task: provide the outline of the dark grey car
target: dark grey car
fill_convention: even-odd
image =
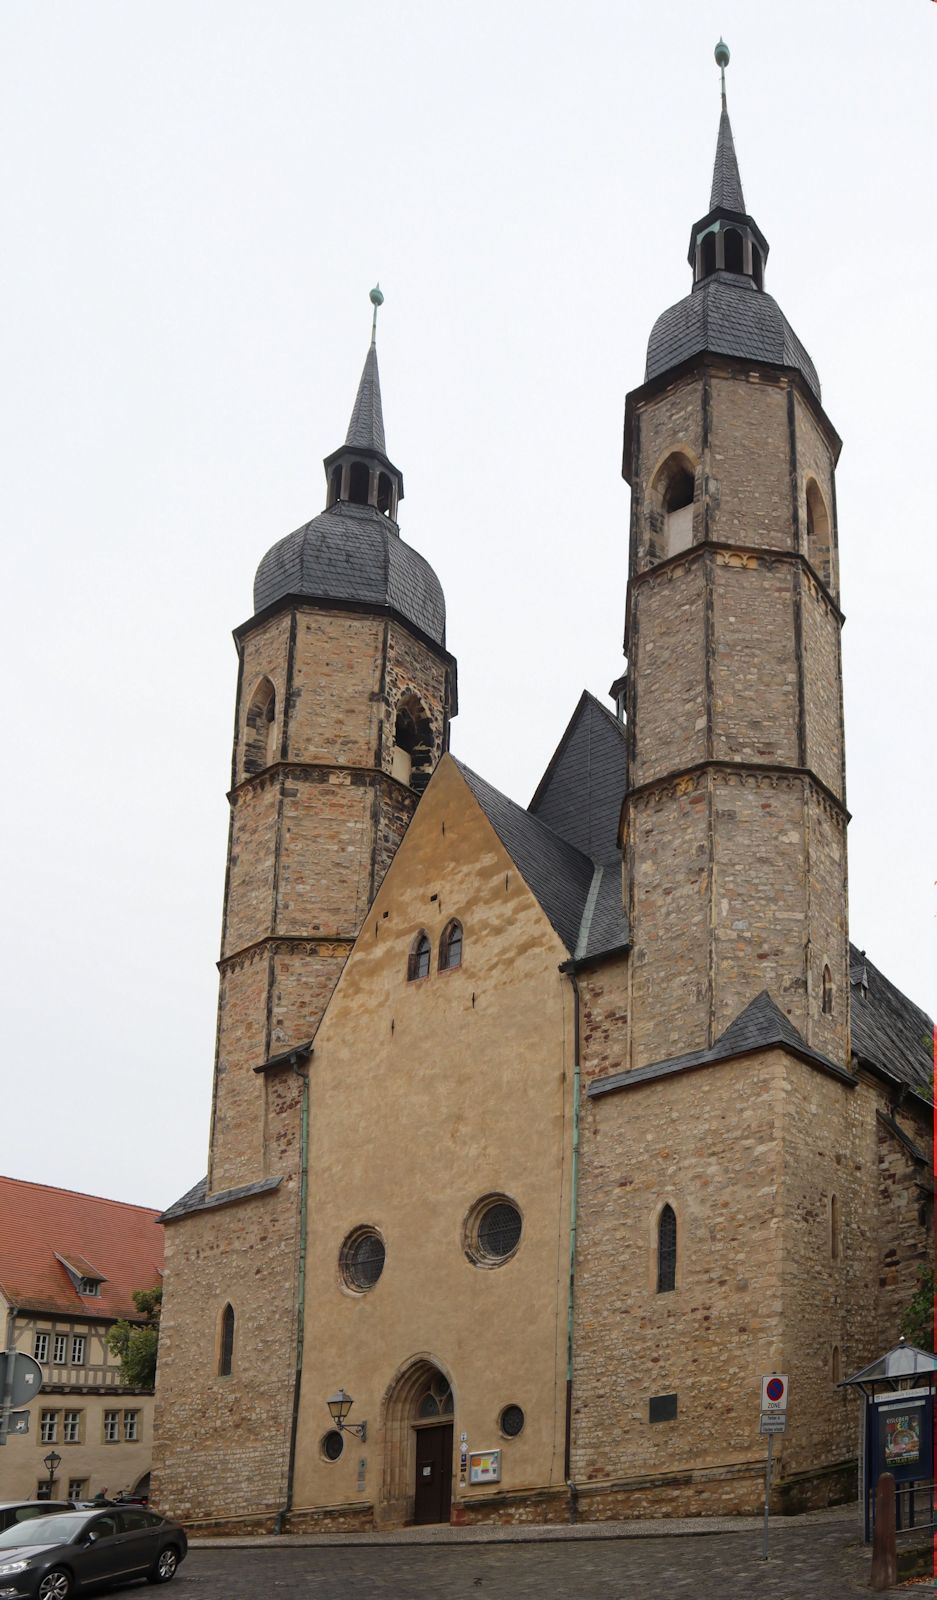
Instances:
[[[68,1600],[69,1596],[102,1586],[142,1578],[152,1583],[170,1582],[187,1551],[185,1529],[154,1512],[135,1506],[109,1508],[103,1511],[73,1511],[40,1517],[11,1527],[0,1535],[0,1600]]]
[[[40,1501],[18,1501],[0,1502],[0,1532],[17,1523],[63,1511],[75,1509],[75,1501],[56,1502],[42,1500]]]

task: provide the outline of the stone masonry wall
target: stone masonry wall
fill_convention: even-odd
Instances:
[[[631,783],[636,786],[705,758],[707,724],[704,615],[705,601],[703,561],[693,556],[685,562],[670,565],[643,578],[632,615],[632,716],[639,736],[636,740]]]
[[[719,760],[798,766],[798,702],[791,564],[750,556],[729,557],[721,553],[713,562],[712,755]]]
[[[711,377],[711,433],[709,459],[712,504],[710,537],[723,543],[791,550],[793,546],[787,402],[787,380],[782,375],[753,370],[745,374],[734,371],[721,376],[716,370]]]
[[[799,575],[802,598],[806,740],[806,763],[836,796],[844,798],[843,718],[841,696],[841,624],[824,594],[807,573]]]

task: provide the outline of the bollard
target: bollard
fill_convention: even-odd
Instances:
[[[873,1589],[881,1591],[894,1586],[897,1582],[896,1526],[895,1503],[895,1479],[891,1473],[885,1472],[879,1478],[876,1491],[875,1518],[871,1574],[870,1584]]]

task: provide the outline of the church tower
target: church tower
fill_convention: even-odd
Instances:
[[[690,232],[691,293],[659,317],[650,336],[644,385],[627,398],[623,471],[633,491],[626,632],[630,784],[623,811],[628,905],[632,933],[630,1065],[641,1066],[687,1050],[708,1048],[749,1002],[766,990],[809,1045],[843,1065],[849,1060],[849,983],[846,902],[846,826],[835,473],[840,442],[821,406],[819,381],[811,359],[764,286],[768,243],[745,204],[725,97],[723,72],[722,106],[709,207]]]
[[[166,1289],[161,1341],[155,1471],[163,1501],[196,1515],[276,1512],[285,1502],[290,1462],[287,1396],[299,1378],[297,1298],[302,1279],[302,1227],[309,1046],[367,911],[449,738],[449,721],[456,711],[456,663],[445,647],[445,603],[439,581],[426,561],[401,539],[397,522],[404,480],[386,451],[376,344],[376,311],[384,296],[375,288],[371,339],[344,444],[325,459],[327,509],[268,550],[255,575],[253,616],[235,631],[238,668],[208,1177],[166,1213]],[[230,1450],[232,1415],[248,1455]],[[207,1385],[205,1352],[214,1350]]]

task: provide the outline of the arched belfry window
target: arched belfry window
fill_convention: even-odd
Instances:
[[[425,931],[421,930],[414,941],[409,955],[407,976],[409,981],[425,978],[430,972],[431,946],[429,938]]]
[[[244,775],[248,776],[262,770],[273,762],[276,756],[275,739],[276,698],[274,686],[268,678],[263,678],[254,690],[247,712],[244,747]]]
[[[235,1331],[235,1314],[232,1306],[229,1302],[224,1309],[221,1320],[218,1371],[219,1376],[231,1375],[233,1359]]]
[[[653,551],[660,559],[675,555],[693,544],[693,513],[695,489],[694,466],[683,452],[675,452],[662,465],[655,476],[651,496],[651,524],[657,536],[654,540]]]
[[[657,1293],[672,1291],[676,1286],[677,1230],[676,1216],[671,1206],[666,1203],[661,1212],[658,1223],[657,1280]]]
[[[329,504],[330,506],[336,503],[341,499],[342,477],[342,468],[341,464],[336,464],[332,469],[329,479]]]
[[[833,1015],[833,984],[831,970],[827,964],[823,969],[822,982],[822,1012],[826,1015]]]
[[[411,693],[403,697],[398,705],[395,718],[394,743],[392,758],[392,776],[421,793],[431,776],[434,747],[433,731],[426,710],[417,696]]]
[[[356,461],[351,464],[349,472],[349,486],[348,497],[352,503],[364,505],[369,504],[370,472],[367,463]]]
[[[703,237],[700,248],[700,277],[704,278],[712,274],[716,268],[716,233],[709,231]]]
[[[377,496],[377,506],[379,511],[386,515],[393,515],[394,508],[393,503],[393,491],[391,478],[387,473],[381,472],[378,477]]]
[[[744,257],[742,236],[736,228],[727,228],[724,232],[723,238],[724,248],[724,260],[725,270],[739,274],[744,273]]]
[[[439,970],[447,970],[459,967],[462,961],[463,939],[463,931],[461,923],[454,919],[448,923],[441,936],[439,950]]]
[[[809,478],[806,485],[806,506],[807,558],[824,583],[829,586],[831,579],[831,520],[822,494],[815,480]]]

